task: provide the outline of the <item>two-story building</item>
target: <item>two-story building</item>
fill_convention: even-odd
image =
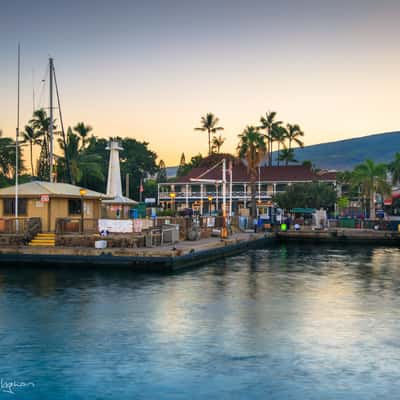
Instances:
[[[179,210],[186,208],[191,208],[203,214],[221,210],[222,202],[222,165],[207,172],[208,167],[193,168],[186,176],[178,177],[175,182],[158,183],[158,203],[165,209],[172,208]],[[297,183],[303,183],[316,181],[329,183],[336,187],[336,173],[327,171],[315,172],[308,166],[298,165],[294,166],[275,166],[269,167],[263,166],[258,168],[256,183],[256,197],[258,204],[271,204],[272,197],[277,193],[285,191],[287,186]],[[245,165],[240,164],[232,166],[232,180],[227,173],[227,183],[226,190],[228,207],[232,207],[232,213],[237,214],[240,209],[250,207],[251,195],[251,189],[249,171]]]

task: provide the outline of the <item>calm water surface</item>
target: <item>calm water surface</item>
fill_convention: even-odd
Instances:
[[[15,269],[3,265],[0,269],[0,376],[3,381],[0,399],[244,399],[394,399],[400,397],[400,250],[393,248],[348,248],[283,246],[254,251],[182,273],[165,276],[140,276],[124,271],[83,271]],[[13,380],[32,384],[36,387],[14,388],[15,395],[7,393],[3,385]]]

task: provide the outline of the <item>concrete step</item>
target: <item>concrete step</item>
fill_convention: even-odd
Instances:
[[[55,247],[56,235],[53,233],[39,233],[30,241],[29,246],[54,247]]]
[[[55,247],[55,243],[51,243],[53,244],[42,242],[44,243],[33,243],[31,241],[28,245],[28,246],[35,247]]]
[[[54,234],[38,234],[37,233],[36,238],[54,238],[57,236]]]

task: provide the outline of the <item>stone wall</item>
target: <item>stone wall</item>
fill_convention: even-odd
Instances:
[[[17,234],[19,235],[13,234],[1,234],[0,237],[0,248],[4,246],[4,247],[9,246],[19,246],[24,245],[26,244],[26,240],[24,236],[25,235]]]

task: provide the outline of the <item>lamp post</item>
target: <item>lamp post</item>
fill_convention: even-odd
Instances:
[[[213,197],[212,196],[208,196],[209,208],[209,213],[211,216],[211,209]]]
[[[174,211],[175,211],[175,204],[174,202],[176,197],[176,193],[172,192],[169,195],[171,199],[171,210]]]
[[[81,197],[81,205],[80,209],[81,213],[80,228],[80,233],[82,234],[84,231],[84,195],[86,194],[86,190],[81,188],[79,192]]]

